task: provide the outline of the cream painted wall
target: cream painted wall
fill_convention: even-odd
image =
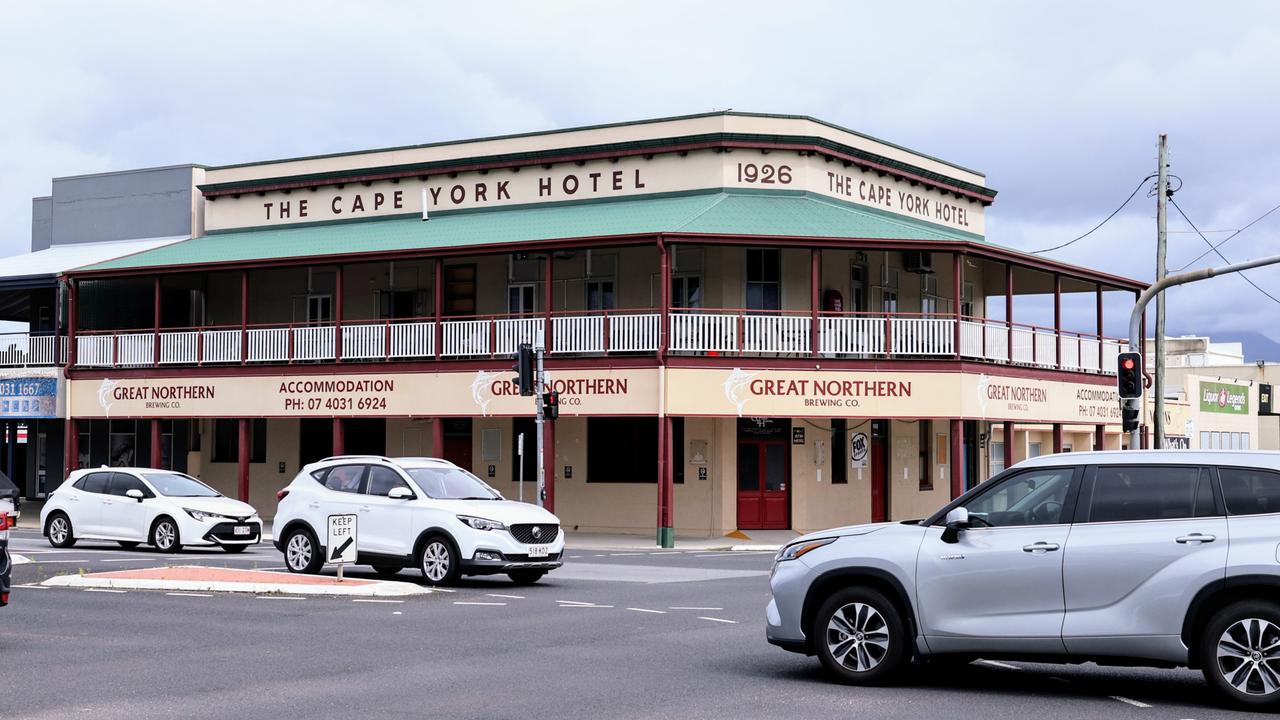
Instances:
[[[290,483],[299,470],[299,421],[287,419],[269,419],[267,423],[267,440],[266,463],[249,463],[249,502],[265,520],[274,517],[277,505],[276,492]],[[237,475],[238,465],[234,462],[212,462],[214,444],[214,420],[200,420],[200,430],[202,437],[199,470],[194,475],[226,496],[237,497],[238,490]],[[279,463],[284,463],[284,472],[279,472]]]
[[[932,490],[920,490],[919,428],[916,422],[892,421],[890,431],[890,514],[892,520],[899,520],[924,517],[931,514],[950,500],[949,468],[946,462],[938,462],[941,458],[931,455]],[[945,422],[933,422],[930,436],[939,434],[949,437],[949,428]]]
[[[799,532],[808,532],[845,525],[871,522],[871,474],[869,468],[860,472],[852,468],[847,470],[847,484],[832,484],[833,465],[838,462],[850,463],[847,452],[838,458],[833,457],[830,420],[816,420],[808,422],[797,420],[792,425],[805,427],[805,444],[791,445],[792,473],[792,528]],[[857,420],[851,421],[847,432],[870,432],[870,422],[859,425]]]

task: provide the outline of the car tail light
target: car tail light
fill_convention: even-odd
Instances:
[[[0,531],[5,531],[16,525],[16,521],[12,516],[5,514],[0,514]]]
[[[290,490],[286,488],[279,490],[276,494],[277,500],[282,500],[289,494]]]
[[[8,605],[9,601],[9,592],[0,593],[0,606]]]

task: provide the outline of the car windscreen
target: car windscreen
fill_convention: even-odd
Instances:
[[[481,480],[470,473],[459,468],[439,467],[429,467],[425,468],[407,468],[406,471],[427,496],[436,499],[465,499],[498,500],[501,496]]]
[[[162,495],[172,497],[219,497],[219,493],[206,485],[191,477],[175,473],[143,473],[142,476]]]

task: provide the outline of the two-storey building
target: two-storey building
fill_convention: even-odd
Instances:
[[[66,271],[66,454],[70,463],[97,464],[125,455],[180,467],[273,515],[275,494],[304,463],[332,454],[441,455],[470,469],[510,497],[534,497],[533,400],[517,395],[510,359],[522,341],[544,346],[550,383],[562,395],[561,415],[545,435],[548,501],[570,529],[702,535],[766,528],[810,529],[851,522],[920,516],[988,475],[993,433],[1016,438],[1021,428],[1047,428],[1054,446],[1119,445],[1113,369],[1117,343],[1101,336],[1104,292],[1140,292],[1140,282],[1003,248],[985,240],[984,218],[995,196],[982,174],[810,118],[727,112],[559,131],[201,169],[192,238]],[[1061,299],[1073,294],[1098,306],[1089,328],[1063,328]],[[1020,323],[1019,297],[1052,298],[1054,323]],[[1003,442],[1001,461],[1012,463],[1015,442]]]

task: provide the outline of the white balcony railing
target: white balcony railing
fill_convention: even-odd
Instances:
[[[59,365],[65,363],[66,355],[65,337],[48,334],[21,332],[22,333],[0,333],[0,367],[22,367]]]

